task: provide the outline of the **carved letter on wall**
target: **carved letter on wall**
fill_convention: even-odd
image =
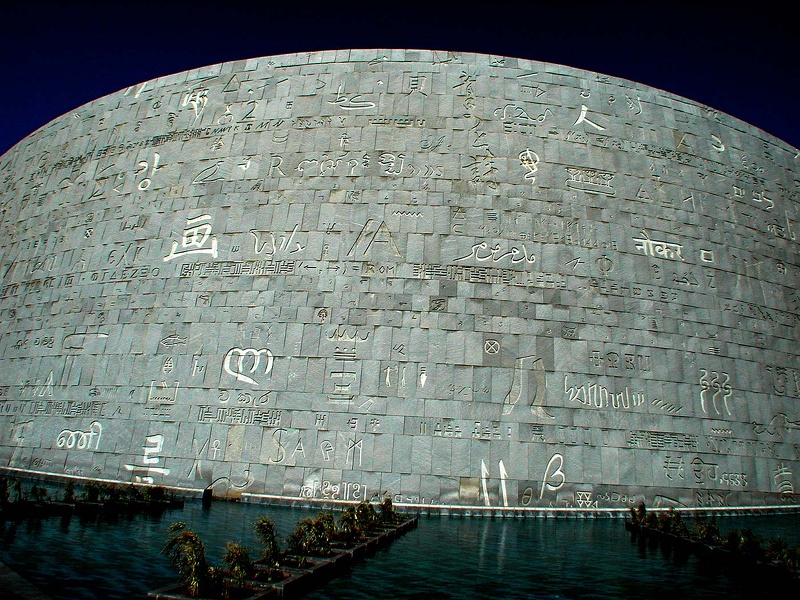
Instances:
[[[502,415],[510,414],[519,401],[523,398],[523,403],[531,408],[533,415],[540,418],[555,418],[542,406],[546,396],[546,378],[542,359],[531,356],[518,358],[514,370],[514,377],[512,386],[504,401]]]
[[[258,382],[254,379],[248,376],[248,374],[255,374],[260,365],[262,355],[266,355],[266,362],[264,374],[270,374],[273,364],[273,354],[267,349],[262,349],[258,350],[251,348],[246,349],[238,348],[232,348],[226,355],[223,362],[223,368],[225,372],[239,380],[254,386],[259,386]],[[252,356],[252,363],[247,367],[244,362],[248,356]],[[239,358],[232,366],[232,360],[235,356]]]
[[[563,470],[563,455],[556,453],[551,458],[548,463],[543,476],[540,494],[540,498],[541,500],[546,489],[552,491],[556,491],[564,485],[566,479]],[[555,480],[555,479],[559,480],[557,484],[550,483],[549,480]]]

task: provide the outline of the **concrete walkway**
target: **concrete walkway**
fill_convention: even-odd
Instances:
[[[52,600],[51,597],[43,593],[2,562],[0,562],[0,597],[7,600]]]

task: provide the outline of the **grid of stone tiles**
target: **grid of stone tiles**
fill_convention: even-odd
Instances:
[[[624,508],[640,501],[667,507],[792,504],[800,465],[798,346],[798,152],[783,142],[711,108],[632,82],[566,67],[504,57],[429,51],[355,50],[276,56],[217,65],[138,84],[77,109],[43,127],[0,158],[2,233],[0,297],[0,461],[12,468],[200,489],[222,477],[216,492],[264,494],[291,498],[356,500],[389,493],[399,502],[520,507]]]

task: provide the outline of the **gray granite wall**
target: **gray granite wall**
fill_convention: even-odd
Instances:
[[[626,508],[642,500],[654,506],[767,506],[793,504],[800,471],[800,366],[798,362],[800,187],[797,149],[712,108],[631,82],[561,66],[510,58],[428,51],[358,50],[276,56],[217,65],[138,84],[75,110],[33,133],[0,159],[2,215],[0,267],[0,463],[14,469],[202,489],[217,479],[215,493],[355,500],[389,493],[397,502],[494,507]]]

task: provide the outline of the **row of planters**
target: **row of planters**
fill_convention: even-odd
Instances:
[[[644,538],[659,540],[662,544],[698,554],[702,557],[717,561],[734,573],[740,574],[754,570],[773,576],[780,576],[796,580],[800,577],[800,546],[790,546],[782,537],[766,539],[753,533],[750,529],[732,530],[723,535],[714,520],[696,518],[689,525],[673,510],[658,513],[648,512],[642,502],[637,509],[631,508],[630,520],[626,522],[626,529],[639,534]]]
[[[55,485],[48,486],[27,482],[17,478],[0,477],[0,520],[77,514],[81,516],[91,515],[148,512],[159,512],[169,509],[183,508],[183,500],[177,499],[160,486],[150,486],[88,482],[77,488],[73,480],[68,480],[62,485]]]
[[[404,517],[395,511],[389,497],[380,504],[378,513],[370,502],[363,501],[342,511],[337,524],[332,513],[323,511],[314,518],[301,519],[286,539],[286,550],[281,550],[272,520],[263,515],[254,524],[255,534],[261,546],[258,558],[254,560],[250,549],[239,543],[227,542],[223,559],[225,567],[211,567],[206,560],[204,544],[196,533],[188,529],[184,523],[175,523],[170,527],[168,540],[163,551],[180,577],[180,582],[149,593],[148,597],[163,600],[186,598],[219,598],[233,600],[278,597],[288,598],[297,597],[309,589],[344,571],[417,525],[417,519]]]

